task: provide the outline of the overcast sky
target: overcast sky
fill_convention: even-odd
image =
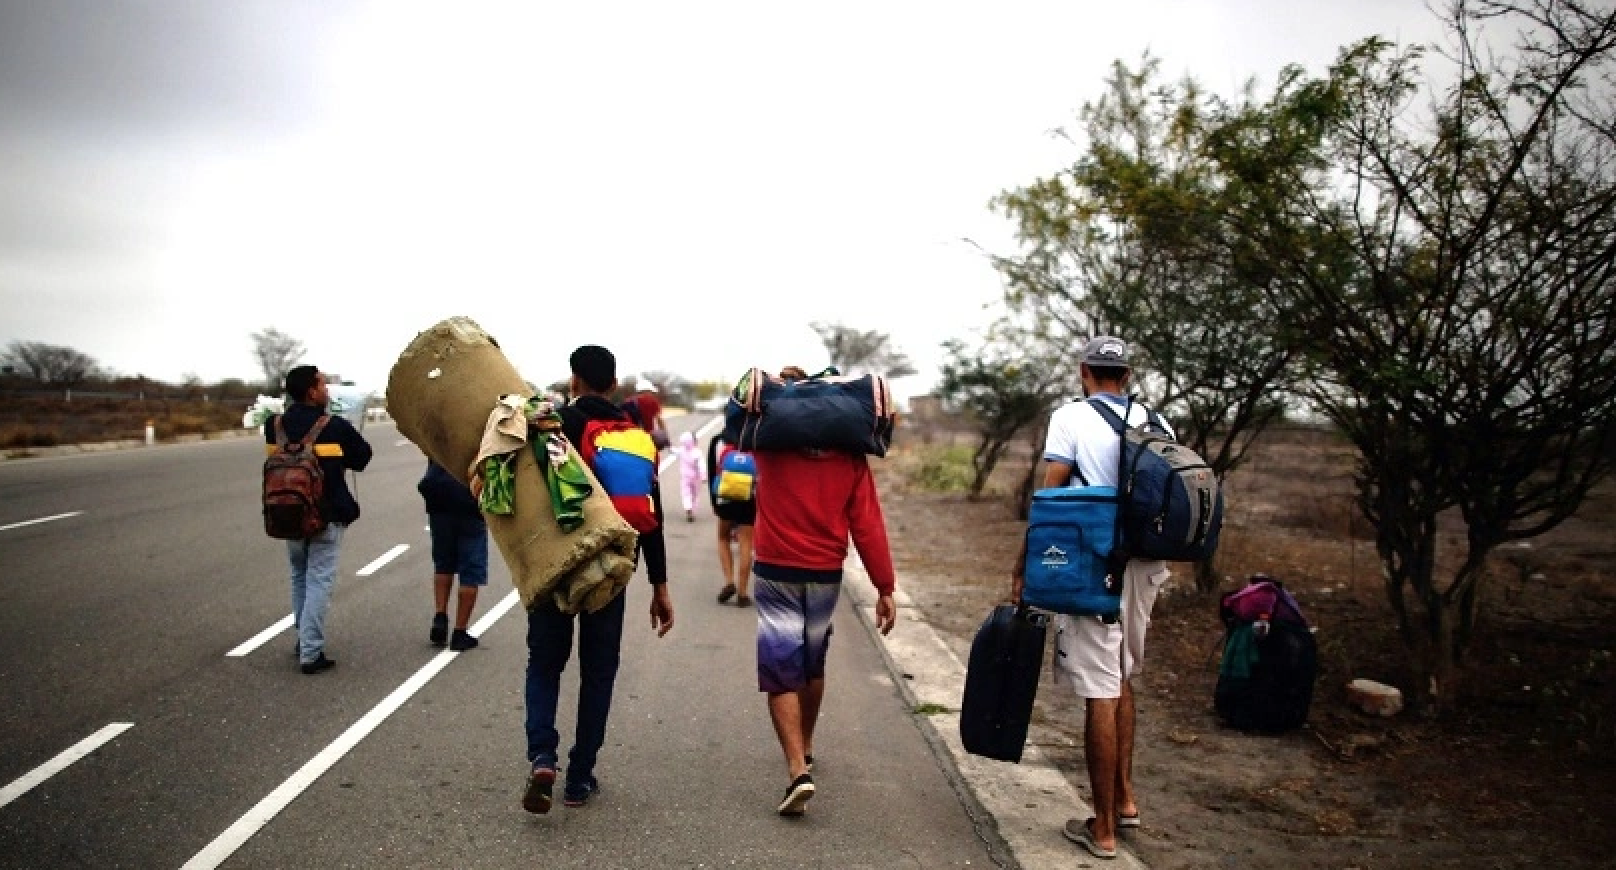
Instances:
[[[886,331],[922,372],[897,384],[900,397],[931,388],[944,341],[987,324],[1001,283],[968,239],[1000,253],[1014,250],[1007,222],[987,209],[988,199],[1070,162],[1076,149],[1050,134],[1098,94],[1110,62],[1155,52],[1169,75],[1191,74],[1225,95],[1254,75],[1266,87],[1286,61],[1321,70],[1342,44],[1376,32],[1402,42],[1432,39],[1435,21],[1419,0],[1134,0],[1130,2],[496,3],[340,2],[336,0],[0,0],[0,344],[20,339],[72,346],[121,374],[258,380],[249,334],[273,325],[307,344],[307,362],[381,388],[398,353],[417,332],[450,315],[471,316],[497,337],[523,375],[541,383],[565,376],[567,353],[580,342],[604,343],[618,353],[621,373],[660,368],[694,379],[733,379],[750,365],[816,367],[826,362],[812,320]]]

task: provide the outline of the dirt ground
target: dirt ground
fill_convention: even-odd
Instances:
[[[1407,660],[1383,586],[1368,531],[1350,509],[1351,452],[1305,432],[1266,438],[1253,460],[1226,483],[1228,510],[1220,552],[1220,589],[1199,595],[1187,566],[1179,566],[1153,613],[1144,672],[1136,681],[1139,726],[1135,778],[1144,826],[1124,836],[1127,847],[1155,870],[1345,868],[1609,868],[1616,862],[1616,629],[1616,545],[1607,518],[1616,502],[1608,487],[1574,519],[1541,540],[1499,556],[1484,593],[1484,613],[1454,700],[1438,719],[1407,712],[1390,719],[1369,718],[1346,705],[1344,685],[1359,676],[1410,689]],[[958,493],[930,492],[947,438],[931,433],[899,446],[876,466],[900,577],[913,601],[964,661],[977,626],[1008,590],[1008,574],[1024,524],[1015,519],[1009,495],[1027,468],[1028,451],[994,474],[990,495],[973,502]],[[1321,666],[1307,727],[1281,736],[1252,736],[1221,726],[1211,704],[1224,629],[1216,616],[1218,597],[1258,570],[1283,580],[1317,631]],[[1080,702],[1053,686],[1046,667],[1030,737],[1088,799]],[[1074,866],[1100,864],[1074,848]]]

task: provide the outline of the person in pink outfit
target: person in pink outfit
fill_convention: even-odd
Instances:
[[[708,478],[705,460],[694,433],[686,432],[681,435],[675,452],[680,471],[681,483],[680,496],[688,522],[694,522],[694,508],[705,488]]]

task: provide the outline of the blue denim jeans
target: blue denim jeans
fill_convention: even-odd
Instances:
[[[527,755],[533,765],[556,767],[559,738],[555,723],[559,699],[561,676],[571,653],[575,620],[579,637],[580,683],[574,742],[566,771],[566,783],[591,783],[598,753],[604,742],[615,678],[618,669],[626,596],[625,592],[597,612],[572,615],[561,613],[550,600],[543,601],[528,611],[527,643],[529,654],[525,688]]]
[[[345,525],[332,523],[314,537],[303,541],[288,541],[287,548],[289,558],[294,624],[298,634],[300,663],[315,662],[325,650],[324,623],[331,599]]]

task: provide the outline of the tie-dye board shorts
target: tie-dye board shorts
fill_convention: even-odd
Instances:
[[[757,670],[760,691],[770,693],[790,692],[805,688],[810,679],[823,677],[830,638],[833,632],[831,621],[840,593],[841,583],[776,582],[753,574],[754,598],[758,613]]]

